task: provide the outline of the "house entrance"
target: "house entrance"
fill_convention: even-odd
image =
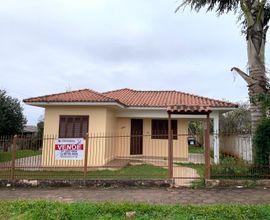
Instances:
[[[143,151],[143,119],[131,119],[131,129],[130,146],[130,155],[142,155]]]

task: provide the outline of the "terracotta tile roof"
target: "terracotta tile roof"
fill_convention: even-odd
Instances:
[[[82,89],[84,90],[79,90],[61,93],[54,94],[36,97],[32,98],[24,99],[23,101],[28,103],[39,102],[115,102],[116,100],[109,97],[107,97],[102,94],[92,90],[88,89]]]
[[[237,107],[237,105],[232,103],[203,97],[181,92],[177,91],[141,91],[129,89],[122,89],[101,93],[88,89],[79,90],[68,92],[49,95],[31,98],[22,100],[27,103],[44,102],[115,102],[130,107],[163,107],[167,108],[169,106],[189,106],[212,107]]]
[[[181,92],[177,91],[140,91],[128,89],[121,89],[119,90],[111,91],[103,93],[106,96],[114,99],[118,99],[122,103],[128,106],[139,107],[165,107],[178,105],[189,106],[194,106],[198,105],[198,106],[221,107],[237,107],[237,105],[233,103],[222,101],[204,97]]]

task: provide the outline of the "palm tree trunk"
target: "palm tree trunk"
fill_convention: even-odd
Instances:
[[[253,99],[256,95],[267,92],[267,83],[265,67],[265,36],[267,30],[268,29],[264,30],[262,28],[254,26],[248,30],[247,39],[247,46],[249,73],[249,77],[254,80],[248,83],[249,96],[252,101],[250,107],[251,115],[252,133],[254,134],[257,124],[261,119],[264,115],[263,109],[260,102]],[[264,33],[265,30],[265,34]]]
[[[239,74],[247,83],[250,98],[251,102],[250,106],[251,118],[251,123],[252,137],[256,129],[258,123],[265,115],[265,113],[261,103],[253,98],[258,95],[267,93],[267,81],[265,63],[265,42],[266,34],[268,26],[263,27],[263,15],[260,20],[256,19],[257,15],[255,8],[252,12],[252,16],[253,18],[251,24],[248,25],[247,30],[247,44],[248,66],[248,75],[239,69],[235,67],[231,69],[239,73]],[[255,161],[255,155],[256,149],[253,143],[252,149],[253,161]]]

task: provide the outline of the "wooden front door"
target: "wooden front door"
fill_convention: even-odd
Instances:
[[[141,155],[143,152],[143,120],[141,119],[131,119],[131,129],[130,146],[130,154],[133,155]]]

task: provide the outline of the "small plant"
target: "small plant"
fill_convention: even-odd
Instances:
[[[206,184],[205,186],[205,180],[203,179],[198,179],[200,180],[196,180],[192,181],[191,188],[194,189],[201,189],[205,188]]]
[[[224,156],[220,161],[220,163],[212,166],[212,176],[225,177],[226,177],[247,176],[249,173],[249,165],[243,160],[232,157],[228,157]]]

